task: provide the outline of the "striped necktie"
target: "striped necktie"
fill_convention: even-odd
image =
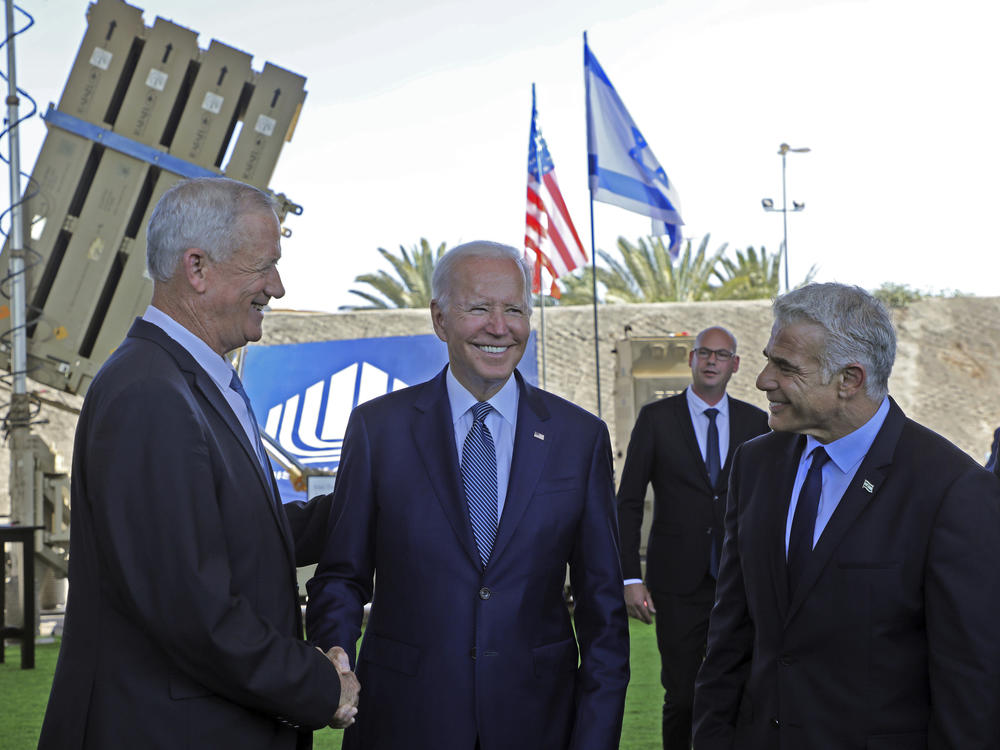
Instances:
[[[471,524],[482,564],[484,568],[489,560],[498,525],[497,498],[497,467],[495,447],[492,436],[485,422],[486,416],[493,410],[489,402],[479,402],[472,408],[474,421],[463,445],[461,468]]]

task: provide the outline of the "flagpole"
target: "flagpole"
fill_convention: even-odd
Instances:
[[[543,269],[540,255],[536,252],[535,260],[538,267],[540,315],[540,344],[542,365],[541,384],[543,391],[547,386],[546,349],[545,326],[545,299],[542,273]],[[539,195],[541,195],[541,188],[542,174],[540,158],[540,150],[538,140],[538,127],[536,117],[536,102],[535,85],[533,81],[532,86],[532,135],[536,152],[535,166],[536,165]]]
[[[596,254],[594,224],[594,209],[593,192],[590,188],[590,159],[588,146],[588,162],[587,168],[588,180],[588,190],[590,197],[590,226],[591,242],[593,313],[595,349],[595,374],[597,415],[600,419],[602,415],[601,401],[599,341],[597,298],[596,265]],[[587,72],[587,61],[586,57],[587,43],[587,31],[584,32],[585,57],[584,61],[585,81],[585,92],[587,108],[588,145],[590,141],[589,135],[590,121],[590,78]]]

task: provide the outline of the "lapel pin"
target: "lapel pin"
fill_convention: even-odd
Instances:
[[[533,436],[537,439],[542,440],[544,441],[545,437],[542,433],[536,431]]]
[[[862,486],[864,490],[869,493],[873,493],[874,486],[869,480],[865,479]]]

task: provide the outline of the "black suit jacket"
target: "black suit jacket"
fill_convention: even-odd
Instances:
[[[646,584],[650,590],[681,594],[692,592],[707,573],[713,533],[721,544],[729,474],[735,448],[744,442],[768,431],[767,416],[761,409],[733,398],[729,399],[729,446],[727,456],[715,486],[711,485],[692,424],[685,390],[681,393],[646,405],[641,409],[633,429],[617,495],[624,579],[642,578],[639,552],[644,501],[648,484],[652,482],[654,493],[653,520],[647,547]]]
[[[286,749],[307,745],[312,739],[292,725],[314,729],[331,720],[339,698],[339,678],[323,655],[303,641],[295,581],[294,529],[306,540],[312,506],[295,505],[281,512],[267,489],[274,481],[264,472],[242,427],[213,381],[185,350],[156,326],[139,319],[91,384],[80,415],[73,456],[69,592],[63,641],[39,744],[40,749],[224,747]],[[298,561],[305,562],[319,550],[312,538]]]
[[[759,750],[819,748],[823,750],[996,750],[1000,745],[1000,488],[995,478],[949,442],[909,419],[893,401],[885,422],[814,548],[801,584],[790,599],[788,595],[784,537],[790,496],[805,437],[792,433],[774,433],[744,445],[737,454],[731,475],[724,550],[706,656],[696,687],[694,747],[698,750]]]

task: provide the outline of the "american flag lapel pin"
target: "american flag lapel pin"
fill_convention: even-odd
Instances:
[[[535,431],[533,435],[535,439],[538,439],[544,441],[545,437],[544,434],[539,432]]]
[[[864,490],[871,494],[874,490],[874,486],[869,480],[865,479],[862,486]]]

